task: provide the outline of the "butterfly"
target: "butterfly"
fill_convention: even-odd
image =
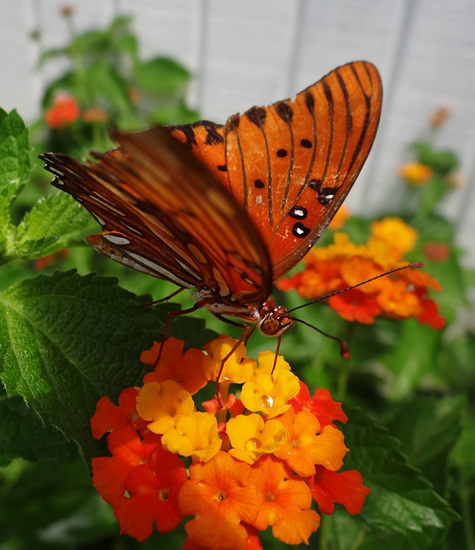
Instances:
[[[204,120],[191,124],[154,128],[136,133],[113,132],[120,147],[103,154],[91,153],[94,159],[83,164],[63,154],[47,153],[40,156],[45,162],[45,168],[55,175],[52,184],[70,194],[90,212],[102,227],[102,233],[88,237],[88,241],[100,252],[133,269],[176,284],[180,289],[195,288],[194,307],[186,312],[203,307],[222,320],[235,324],[227,315],[259,327],[265,335],[280,337],[294,323],[285,307],[277,305],[270,295],[272,285],[296,265],[321,236],[350,190],[370,151],[379,122],[382,98],[382,83],[377,69],[370,62],[356,61],[339,67],[298,94],[294,100],[287,99],[265,107],[253,107],[241,115],[233,115],[222,125]]]

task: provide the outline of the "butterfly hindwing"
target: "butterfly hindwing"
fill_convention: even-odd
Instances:
[[[188,130],[197,134],[192,149],[213,171],[220,170],[220,181],[244,209],[260,232],[270,255],[273,271],[273,281],[277,280],[294,266],[316,242],[328,225],[351,188],[368,155],[374,139],[380,116],[382,96],[381,81],[377,70],[371,63],[359,61],[339,67],[314,84],[298,94],[294,100],[283,100],[267,107],[253,107],[244,114],[230,117],[224,127],[219,129],[224,138],[224,143],[206,143],[206,129],[197,124]]]

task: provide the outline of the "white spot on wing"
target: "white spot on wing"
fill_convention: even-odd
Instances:
[[[130,244],[130,240],[124,237],[118,236],[116,235],[106,234],[102,237],[106,240],[116,245],[128,245]]]
[[[261,204],[263,202],[263,198],[262,195],[258,195],[257,197],[256,195],[256,204]]]
[[[183,286],[189,288],[193,288],[194,285],[190,285],[189,283],[184,281],[178,277],[173,273],[162,266],[151,261],[144,257],[132,252],[128,252],[127,254],[138,261],[139,263],[144,265],[148,267],[152,271],[161,275],[168,280],[169,280],[180,286]],[[138,269],[135,266],[134,269]]]
[[[100,225],[105,225],[105,221],[98,215],[95,213],[91,212],[92,216],[97,220]]]
[[[131,231],[141,236],[142,237],[146,236],[140,231],[136,228],[127,224],[124,224],[124,226],[128,228]]]
[[[188,266],[187,265],[176,258],[175,258],[176,260],[182,268],[196,278],[199,279],[199,275]]]

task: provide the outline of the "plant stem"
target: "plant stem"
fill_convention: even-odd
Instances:
[[[328,545],[329,517],[326,516],[322,514],[321,517],[321,521],[319,529],[320,537],[320,545],[319,543],[320,550],[327,550]]]

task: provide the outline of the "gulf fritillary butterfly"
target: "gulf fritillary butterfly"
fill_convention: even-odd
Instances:
[[[347,195],[369,154],[377,128],[381,111],[382,87],[378,71],[371,63],[359,61],[341,66],[298,94],[294,100],[283,100],[266,107],[253,107],[242,115],[232,115],[223,126],[206,120],[174,127],[155,127],[139,133],[113,133],[120,147],[104,154],[92,154],[96,160],[84,165],[65,155],[49,153],[41,155],[47,169],[55,175],[53,185],[69,193],[87,209],[101,225],[104,232],[88,237],[88,241],[100,252],[133,269],[174,283],[182,288],[196,288],[194,309],[204,307],[219,318],[228,314],[256,325],[267,335],[280,337],[293,323],[284,307],[276,305],[270,294],[272,284],[295,266],[322,234]]]

